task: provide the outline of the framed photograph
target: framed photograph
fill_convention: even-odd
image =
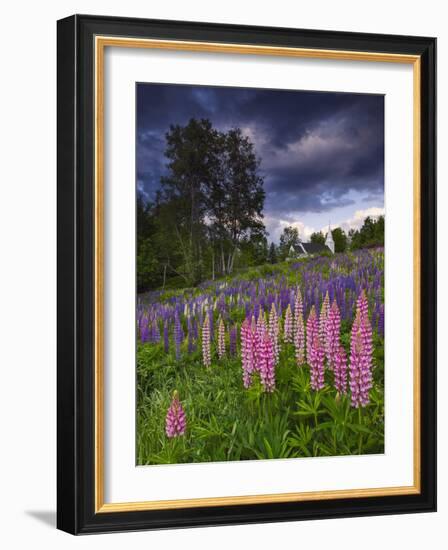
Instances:
[[[436,506],[436,236],[435,93],[436,39],[429,38],[75,15],[58,23],[58,527],[72,534],[433,511]]]

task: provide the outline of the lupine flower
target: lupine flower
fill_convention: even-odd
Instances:
[[[169,351],[169,333],[168,324],[166,320],[164,323],[164,333],[163,331],[164,339],[164,349],[165,353],[168,353]]]
[[[316,313],[314,304],[311,308],[309,316],[307,322],[306,345],[307,355],[307,361],[310,365],[311,357],[311,350],[315,335],[318,334],[318,330],[319,326]]]
[[[243,384],[245,388],[251,387],[252,379],[252,375],[254,371],[255,364],[254,349],[254,333],[248,319],[246,319],[241,326],[241,351],[242,357],[243,379]]]
[[[165,430],[168,438],[172,438],[184,435],[186,428],[186,416],[183,407],[179,400],[177,391],[174,391],[173,398],[170,406],[168,409],[166,417],[166,425]]]
[[[330,306],[328,290],[322,303],[319,320],[319,336],[322,344],[326,347],[326,323],[329,311],[329,304]]]
[[[284,328],[284,332],[283,336],[285,344],[286,343],[293,343],[293,321],[290,304],[288,304],[285,315]]]
[[[296,334],[297,330],[297,326],[299,317],[301,316],[302,322],[303,325],[303,304],[301,292],[299,287],[297,287],[294,308],[294,334]]]
[[[275,361],[277,364],[279,357],[279,321],[274,303],[272,303],[271,310],[269,316],[269,334],[271,338],[273,344]]]
[[[180,351],[181,344],[183,340],[183,331],[181,323],[178,315],[176,312],[175,319],[174,330],[174,334],[175,350],[176,360],[179,360],[181,352]]]
[[[365,308],[364,293],[363,291],[358,300],[355,320],[352,327],[351,340],[350,363],[349,371],[350,375],[350,385],[352,406],[357,408],[366,406],[370,401],[369,392],[372,386],[372,354],[373,350],[372,341],[372,332],[370,322],[368,316],[368,309]]]
[[[219,359],[223,358],[225,354],[225,326],[223,321],[221,317],[219,322],[218,329],[218,355]]]
[[[259,342],[260,350],[260,367],[259,369],[261,382],[265,392],[272,393],[275,388],[275,362],[274,351],[272,341],[268,334],[266,332]]]
[[[333,301],[332,305],[328,314],[326,324],[325,352],[327,357],[328,366],[332,371],[333,369],[335,357],[340,345],[340,336],[341,316],[336,301]]]
[[[305,358],[305,331],[304,326],[303,315],[301,311],[299,311],[295,324],[295,332],[294,336],[295,354],[298,367],[299,366],[303,365]]]
[[[210,330],[210,319],[209,315],[205,315],[202,331],[202,346],[203,362],[204,366],[209,367],[211,366],[211,353]]]
[[[347,382],[347,357],[344,348],[340,345],[334,356],[333,368],[334,376],[334,384],[336,389],[338,393],[342,394],[346,394]]]
[[[381,338],[384,338],[384,305],[381,305],[378,316],[378,333]]]
[[[316,391],[321,390],[324,386],[324,363],[325,353],[323,345],[317,332],[313,336],[310,352],[310,361],[309,359],[310,368],[311,388]]]
[[[363,289],[360,294],[357,301],[357,307],[360,311],[361,317],[368,317],[368,303],[366,295],[365,290]]]
[[[149,340],[149,330],[148,323],[147,319],[142,319],[140,323],[140,338],[142,343],[148,342]]]
[[[264,314],[262,310],[260,310],[259,315],[257,320],[256,331],[259,337],[261,338],[267,330],[266,321]]]

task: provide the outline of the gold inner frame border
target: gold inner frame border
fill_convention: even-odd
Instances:
[[[94,477],[95,494],[94,501],[95,513],[102,513],[189,508],[196,507],[308,501],[418,494],[421,490],[421,436],[420,412],[421,400],[420,375],[421,364],[420,305],[421,250],[420,240],[421,164],[421,56],[389,53],[316,49],[191,41],[128,38],[111,36],[96,36],[94,42],[95,78],[94,102],[95,158],[94,190],[95,198],[94,246],[95,254],[94,264],[95,268],[94,287],[95,300],[94,323],[95,330],[94,347],[94,408],[95,412],[94,439],[95,458]],[[215,53],[295,57],[319,59],[413,64],[413,244],[414,254],[413,277],[413,331],[414,335],[413,366],[413,462],[413,485],[405,486],[254,495],[112,503],[104,503],[104,55],[106,47],[137,48]]]

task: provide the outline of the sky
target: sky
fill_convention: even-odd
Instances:
[[[268,240],[277,242],[284,227],[291,225],[297,227],[303,241],[307,241],[312,232],[340,226],[346,230],[359,227],[367,215],[376,216],[384,213],[384,99],[383,95],[328,92],[138,83],[137,88],[137,147],[136,154],[138,190],[151,200],[160,186],[160,177],[166,173],[165,135],[171,125],[186,125],[191,118],[208,118],[214,127],[222,131],[237,127],[252,141],[260,161],[259,173],[264,179],[265,194],[264,222],[269,235]]]

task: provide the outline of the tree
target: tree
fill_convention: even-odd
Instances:
[[[137,234],[136,252],[137,274],[137,292],[143,292],[157,285],[161,279],[154,238],[156,231],[153,214],[153,206],[150,202],[146,202],[141,194],[138,192],[136,206]]]
[[[268,255],[268,259],[269,263],[274,264],[276,264],[278,260],[277,259],[277,248],[274,242],[271,242],[269,249]]]
[[[220,134],[219,142],[221,151],[220,158],[221,162],[218,177],[212,180],[209,188],[208,199],[208,216],[211,222],[218,241],[222,273],[227,274],[233,271],[235,256],[240,245],[244,241],[250,241],[251,237],[265,236],[265,229],[262,220],[262,213],[265,195],[263,187],[263,180],[258,173],[259,163],[253,145],[248,138],[243,135],[240,129],[236,128]]]
[[[337,253],[341,252],[345,252],[347,245],[347,236],[343,230],[339,227],[332,230],[332,235],[335,245],[335,252]]]
[[[171,250],[174,246],[181,255],[182,263],[177,271],[188,284],[195,284],[201,279],[203,268],[203,251],[206,234],[204,219],[207,211],[207,192],[213,185],[219,173],[220,163],[220,135],[207,119],[197,120],[192,118],[186,126],[171,126],[166,136],[167,145],[165,155],[168,160],[168,175],[161,179],[161,192],[158,198],[160,214],[169,228],[171,235],[170,242],[166,243]]]
[[[351,250],[375,246],[384,246],[384,216],[379,216],[376,220],[370,217],[366,217],[363,224],[359,230],[349,230],[350,243]]]
[[[240,253],[238,257],[237,263],[243,266],[255,266],[265,264],[268,260],[268,243],[264,232],[257,233],[251,233],[251,235],[243,239],[238,248]]]
[[[155,231],[151,245],[157,248],[156,256],[159,271],[165,281],[166,276],[182,278],[184,286],[193,286],[208,276],[214,278],[216,274],[227,274],[232,272],[237,254],[244,244],[252,257],[267,259],[267,239],[262,217],[265,196],[263,186],[263,180],[259,174],[259,164],[253,144],[238,128],[223,132],[216,130],[208,119],[191,119],[186,126],[172,125],[166,135],[167,174],[161,178],[161,188],[157,195],[153,211]],[[147,244],[145,249],[149,255],[150,248]]]
[[[282,259],[284,259],[288,256],[291,245],[292,247],[298,246],[300,241],[299,232],[297,228],[292,226],[288,226],[284,228],[282,233],[280,237],[279,250]]]
[[[317,232],[311,233],[310,240],[312,243],[321,244],[325,244],[325,238],[324,234],[321,231]]]

